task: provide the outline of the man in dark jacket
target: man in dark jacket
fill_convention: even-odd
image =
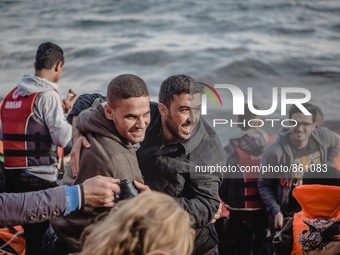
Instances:
[[[276,142],[266,148],[261,160],[261,165],[267,167],[267,172],[263,173],[259,179],[258,183],[259,191],[266,209],[273,219],[273,227],[276,229],[282,229],[283,217],[291,216],[296,212],[302,210],[297,202],[292,196],[292,190],[297,186],[302,184],[303,173],[310,171],[327,172],[327,165],[332,165],[335,156],[337,152],[338,139],[334,133],[326,128],[315,128],[316,111],[313,105],[306,103],[302,105],[313,115],[305,115],[295,104],[290,108],[289,115],[289,119],[292,119],[292,127],[282,129]],[[278,171],[270,172],[275,166]]]
[[[208,166],[223,165],[225,161],[225,155],[219,139],[213,129],[200,117],[201,103],[201,94],[197,84],[191,77],[184,75],[175,75],[168,78],[162,83],[159,94],[159,104],[151,106],[152,116],[152,122],[146,134],[145,139],[137,153],[139,163],[145,182],[151,189],[166,193],[175,198],[192,217],[196,231],[195,247],[194,254],[218,254],[217,246],[218,240],[216,232],[211,222],[219,206],[218,193],[220,181],[219,176],[205,173],[195,173],[195,166]]]

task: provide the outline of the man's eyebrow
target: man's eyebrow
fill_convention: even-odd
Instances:
[[[123,116],[123,117],[127,118],[128,117],[132,117],[137,118],[138,116],[142,116],[146,114],[149,114],[150,112],[150,110],[148,110],[148,111],[139,115],[134,114],[132,113],[128,113]]]

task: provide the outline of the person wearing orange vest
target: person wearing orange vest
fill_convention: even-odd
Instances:
[[[263,149],[269,144],[269,137],[267,133],[260,128],[251,127],[259,125],[253,120],[260,118],[249,111],[247,103],[245,105],[245,114],[238,117],[239,126],[242,131],[230,139],[229,143],[225,148],[227,155],[227,165],[237,166],[238,172],[226,175],[220,188],[220,197],[225,202],[227,207],[230,211],[230,219],[236,244],[237,255],[252,254],[267,254],[264,250],[268,229],[267,213],[262,203],[257,186],[257,179],[258,173],[240,172],[243,167],[259,166],[259,164]],[[252,126],[247,125],[252,118]]]
[[[4,98],[1,110],[1,118],[4,153],[5,178],[6,192],[24,192],[45,189],[57,186],[57,146],[66,147],[71,141],[72,126],[68,124],[64,116],[61,98],[58,92],[58,82],[62,75],[64,64],[64,58],[62,49],[57,45],[50,42],[46,42],[41,44],[37,50],[35,62],[35,75],[24,75],[18,85]],[[27,255],[33,254],[36,255],[40,254],[41,242],[44,233],[49,223],[45,222],[37,225],[24,225],[27,245]]]
[[[293,196],[300,205],[302,210],[294,214],[293,218],[287,221],[283,228],[274,238],[274,248],[277,255],[289,254],[294,255],[317,255],[340,254],[340,172],[333,167],[329,167],[327,173],[322,173],[310,172],[306,173],[303,179],[304,185],[296,187],[293,191]]]
[[[294,188],[303,184],[303,174],[309,170],[314,171],[325,171],[328,165],[332,165],[338,149],[339,140],[333,132],[326,128],[316,128],[316,111],[314,105],[307,103],[301,104],[311,115],[303,113],[300,108],[293,104],[289,111],[288,116],[291,121],[291,127],[281,129],[276,141],[265,149],[261,159],[261,163],[262,169],[266,169],[270,171],[262,171],[258,181],[259,191],[263,202],[272,220],[272,227],[277,230],[281,229],[283,225],[283,217],[289,217],[301,210],[300,206],[292,195],[292,192]],[[272,171],[273,167],[277,167],[277,171]]]
[[[336,220],[339,222],[338,226],[340,225],[340,187],[321,185],[304,185],[297,187],[293,190],[293,194],[303,209],[294,215],[293,226],[293,246],[291,255],[300,255],[305,254],[309,251],[317,250],[319,247],[321,252],[326,249],[330,249],[334,244],[322,243],[322,238],[318,244],[318,241],[315,237],[304,236],[303,232],[309,230],[308,225],[303,221],[310,220],[310,224],[316,225],[316,220],[323,218],[323,220],[331,219]],[[307,247],[308,239],[315,241],[316,245],[311,247]],[[340,252],[340,236],[337,239],[338,244],[337,251]],[[333,253],[328,250],[325,254],[340,254],[338,253]],[[338,235],[340,235],[340,226],[338,228]],[[304,237],[306,241],[303,243]]]

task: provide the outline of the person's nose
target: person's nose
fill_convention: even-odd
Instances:
[[[146,127],[147,126],[147,122],[145,118],[146,117],[140,116],[142,117],[137,118],[136,126],[139,128],[143,128],[142,129]]]

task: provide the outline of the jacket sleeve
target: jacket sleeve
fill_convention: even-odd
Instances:
[[[66,120],[63,113],[60,96],[57,92],[53,91],[48,91],[40,94],[37,98],[35,103],[36,107],[35,111],[38,113],[40,111],[41,116],[40,117],[45,123],[49,130],[53,143],[58,146],[62,147],[66,147],[69,142],[70,142],[72,134],[72,127]]]
[[[186,180],[187,190],[186,194],[190,194],[190,196],[186,196],[184,195],[175,199],[189,214],[192,218],[194,222],[196,228],[201,228],[205,226],[210,223],[218,209],[220,202],[218,198],[218,193],[220,182],[218,176],[208,174],[206,175],[201,174],[193,177],[188,176],[189,180]]]
[[[0,194],[0,226],[6,226],[31,223],[36,223],[48,220],[55,217],[66,214],[66,192],[63,186],[57,187],[39,191],[23,193],[4,193]]]
[[[258,186],[259,192],[266,209],[268,213],[274,216],[281,211],[280,206],[277,200],[276,194],[278,183],[278,178],[266,172],[261,172],[258,179]],[[279,165],[277,157],[271,148],[273,147],[272,145],[267,147],[267,148],[263,154],[261,161],[261,166],[275,166]]]

